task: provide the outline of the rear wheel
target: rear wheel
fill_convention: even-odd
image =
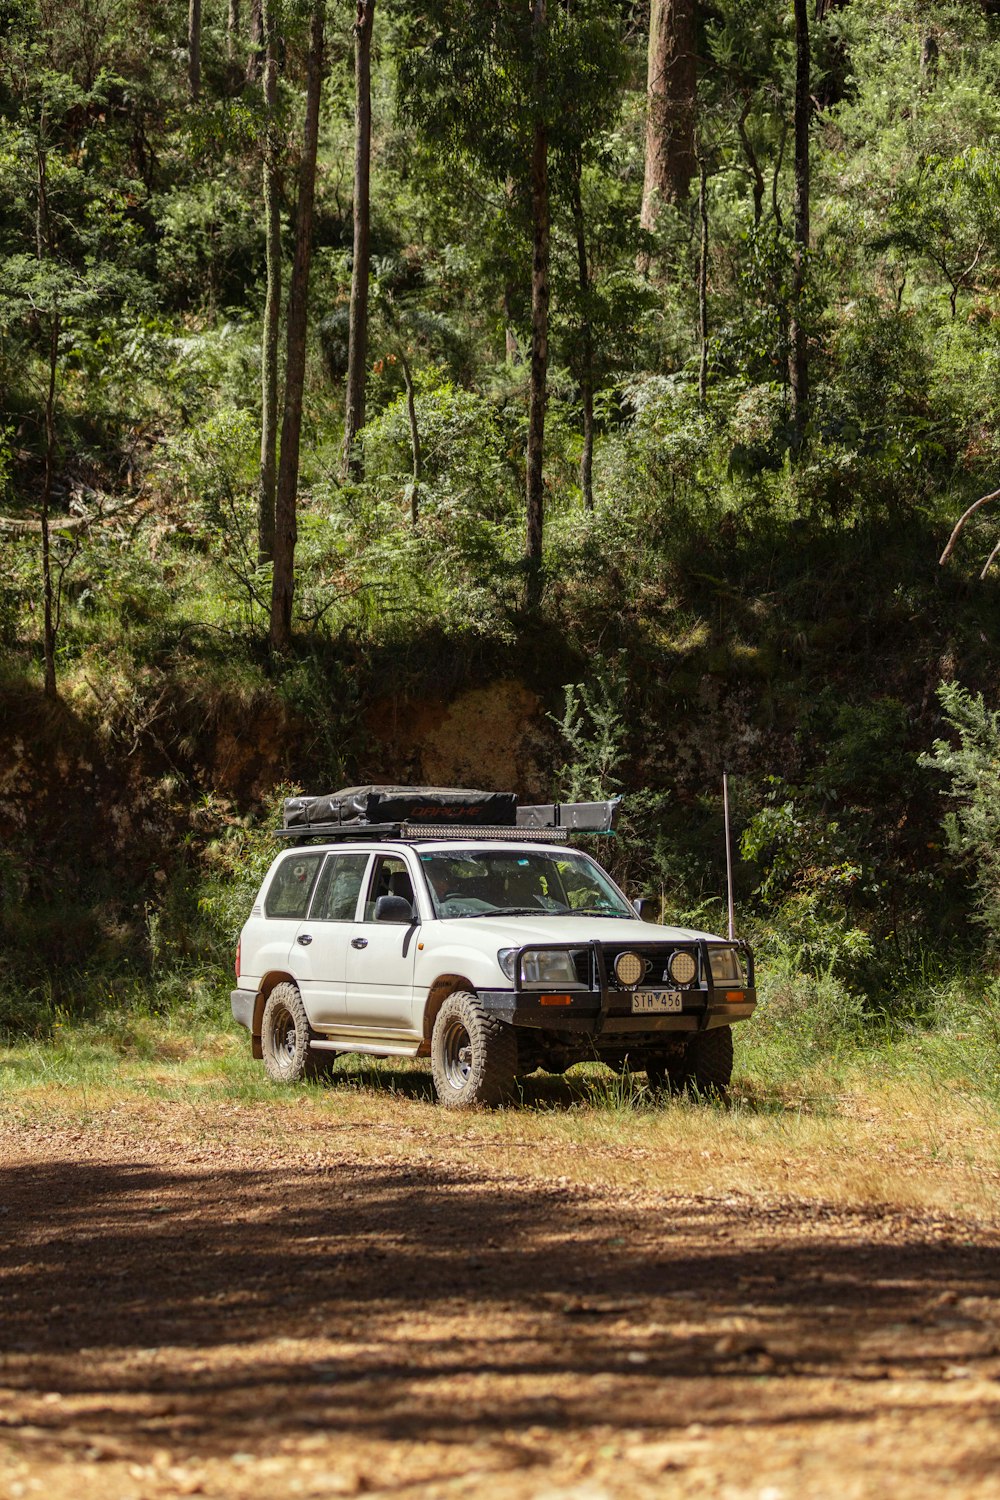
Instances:
[[[439,1101],[447,1107],[459,1109],[501,1104],[512,1092],[517,1065],[516,1037],[512,1027],[486,1014],[473,994],[459,991],[452,994],[444,1002],[435,1020],[431,1040],[432,1075]]]
[[[265,1070],[272,1081],[279,1083],[294,1083],[317,1070],[309,1045],[313,1033],[308,1021],[298,988],[292,982],[282,982],[274,987],[266,1002],[261,1025],[261,1043]]]

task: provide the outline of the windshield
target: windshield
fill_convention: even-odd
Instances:
[[[504,915],[582,914],[606,917],[635,917],[635,911],[613,886],[608,876],[594,862],[572,851],[470,850],[422,854],[420,858],[436,914],[439,918]]]

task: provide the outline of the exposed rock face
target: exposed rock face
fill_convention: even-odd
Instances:
[[[479,688],[466,690],[447,702],[444,698],[394,699],[380,701],[367,716],[366,727],[375,748],[364,770],[364,780],[436,785],[476,785],[491,790],[513,790],[524,796],[541,796],[549,790],[546,767],[552,762],[553,733],[546,722],[544,707],[538,696],[516,679],[502,679]]]

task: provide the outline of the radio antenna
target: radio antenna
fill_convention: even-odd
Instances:
[[[731,838],[727,775],[724,770],[723,778],[724,812],[726,855],[727,879],[728,935],[730,941],[735,940],[735,921],[733,883]]]

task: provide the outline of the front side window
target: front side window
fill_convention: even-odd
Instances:
[[[438,918],[501,915],[583,914],[590,916],[635,917],[634,911],[612,884],[608,876],[592,861],[569,851],[489,851],[471,849],[421,855],[421,864]]]
[[[411,878],[405,862],[400,857],[384,855],[376,858],[364,905],[364,921],[373,921],[376,903],[381,896],[391,895],[401,897],[414,905],[414,895]]]
[[[290,854],[280,862],[274,874],[265,899],[265,913],[268,918],[304,918],[308,909],[310,896],[323,858],[321,851]]]
[[[322,921],[354,921],[356,913],[358,899],[368,861],[368,854],[356,853],[329,854],[315,889],[315,893],[310,910],[310,918]]]

